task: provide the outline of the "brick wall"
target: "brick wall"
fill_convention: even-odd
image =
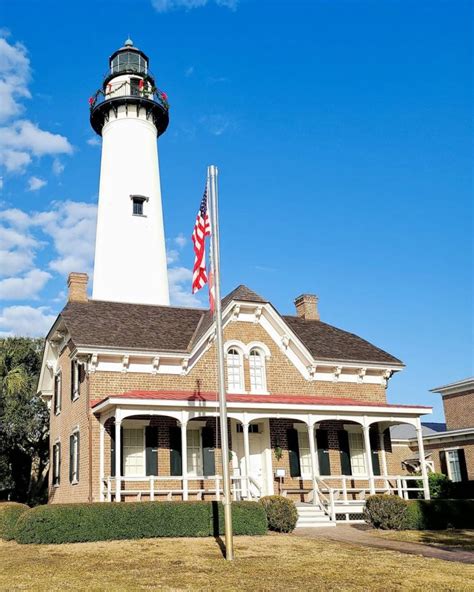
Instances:
[[[451,430],[474,427],[474,391],[450,395],[443,395],[443,402],[447,428],[447,430]]]

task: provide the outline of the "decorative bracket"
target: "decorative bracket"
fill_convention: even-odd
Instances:
[[[309,365],[311,366],[307,366],[307,369],[311,380],[315,380],[315,376],[317,369],[317,365]]]
[[[234,307],[233,312],[233,319],[237,320],[240,314],[240,310],[241,310],[240,304],[236,304]]]
[[[342,366],[336,366],[334,370],[334,381],[338,381],[342,371]]]
[[[258,306],[255,311],[255,322],[258,323],[261,317],[263,311],[263,307],[262,306]]]
[[[384,371],[382,375],[384,382],[385,386],[387,386],[388,381],[391,377],[392,375],[392,371],[388,369]]]
[[[122,372],[127,372],[129,367],[129,355],[124,355],[122,358]]]
[[[361,367],[358,372],[358,382],[362,383],[364,379],[365,374],[366,376],[367,368],[365,367]]]
[[[159,356],[155,356],[152,361],[152,372],[153,374],[157,374],[159,369],[160,362],[160,358]]]
[[[94,373],[96,371],[98,363],[98,355],[97,353],[93,353],[91,357],[89,367],[89,371],[90,373]]]
[[[281,344],[284,350],[285,348],[285,350],[289,347],[290,341],[290,337],[286,334],[281,337]]]
[[[189,364],[189,358],[183,358],[181,365],[182,369],[182,374],[186,374],[187,369]]]

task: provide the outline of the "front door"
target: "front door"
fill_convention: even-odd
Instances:
[[[250,462],[249,475],[252,479],[250,483],[250,492],[252,496],[264,495],[267,493],[266,478],[266,446],[265,444],[267,437],[265,433],[265,423],[257,423],[249,425],[249,458]],[[232,433],[232,437],[234,445],[234,452],[236,457],[234,461],[234,471],[236,475],[246,476],[246,470],[243,435],[241,424],[234,422]],[[248,497],[247,492],[247,484],[244,478],[241,484],[243,497]]]

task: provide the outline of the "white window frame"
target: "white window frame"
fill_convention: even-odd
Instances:
[[[78,436],[80,433],[79,427],[76,427],[71,434],[74,438],[73,440],[74,444],[73,465],[73,473],[72,471],[73,477],[71,483],[73,485],[79,484],[79,480],[77,477],[79,473],[79,462],[78,464],[79,457]]]
[[[267,394],[266,369],[266,355],[264,351],[261,347],[255,346],[250,349],[248,358],[249,360],[250,393],[263,394]],[[252,368],[252,358],[260,357],[260,361],[261,383],[262,383],[261,388],[257,388],[254,384],[256,382],[255,377],[255,368],[256,367]],[[255,351],[259,356],[252,355]]]
[[[53,410],[55,415],[59,415],[61,413],[62,405],[62,374],[61,369],[55,373],[54,377],[53,388],[54,389],[53,394],[53,406],[54,404]],[[56,403],[59,402],[59,405]]]
[[[138,478],[146,478],[146,428],[149,424],[149,420],[126,420],[122,423],[123,431],[121,441],[122,448],[121,455],[123,466],[123,477]],[[140,473],[127,473],[127,469],[125,459],[125,430],[142,430],[142,447],[143,467],[143,471]]]
[[[79,378],[80,374],[79,363],[76,359],[73,359],[71,367],[72,371],[71,374],[71,378],[73,393],[72,402],[76,401],[79,397],[80,393],[80,383]]]
[[[443,449],[445,453],[446,459],[446,465],[448,474],[448,478],[454,483],[458,483],[462,481],[461,468],[459,458],[459,451],[460,447],[450,447],[452,448]],[[458,467],[459,475],[459,479],[453,479],[453,472],[450,464],[449,455],[451,453],[456,453],[456,459]]]
[[[187,475],[191,477],[197,477],[202,476],[203,472],[203,457],[202,434],[202,427],[198,425],[189,427],[188,424],[186,437],[187,447],[186,453],[187,465]],[[197,467],[193,467],[193,462],[192,464],[189,454],[191,449],[197,449],[198,456],[198,460]],[[191,431],[198,434],[198,446],[194,446],[190,447],[190,435]]]
[[[227,387],[227,393],[245,393],[244,372],[244,366],[243,361],[244,357],[241,349],[235,345],[229,345],[226,351],[226,357]],[[235,356],[228,353],[233,350],[237,352],[239,363],[239,373],[238,371],[239,379],[239,386],[236,388],[235,383],[231,386],[230,380],[229,363],[229,355]]]
[[[61,481],[60,477],[61,451],[61,443],[59,438],[53,443],[53,487],[59,487]],[[56,478],[57,476],[59,482],[55,482]]]
[[[360,477],[368,476],[367,461],[366,457],[367,453],[365,449],[365,441],[363,433],[362,426],[346,425],[344,427],[348,434],[349,451],[351,466],[351,472],[353,476]],[[360,435],[362,446],[360,449],[362,453],[363,470],[353,463],[353,456],[355,456],[353,452],[353,444],[351,440],[351,435]]]

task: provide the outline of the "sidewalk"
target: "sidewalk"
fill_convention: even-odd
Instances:
[[[403,553],[417,555],[449,561],[455,561],[470,564],[474,564],[474,552],[452,547],[437,547],[424,544],[404,542],[386,539],[373,534],[365,527],[361,525],[351,525],[343,524],[336,527],[299,528],[294,531],[295,536],[307,538],[325,538],[343,543],[358,545],[391,550]]]

